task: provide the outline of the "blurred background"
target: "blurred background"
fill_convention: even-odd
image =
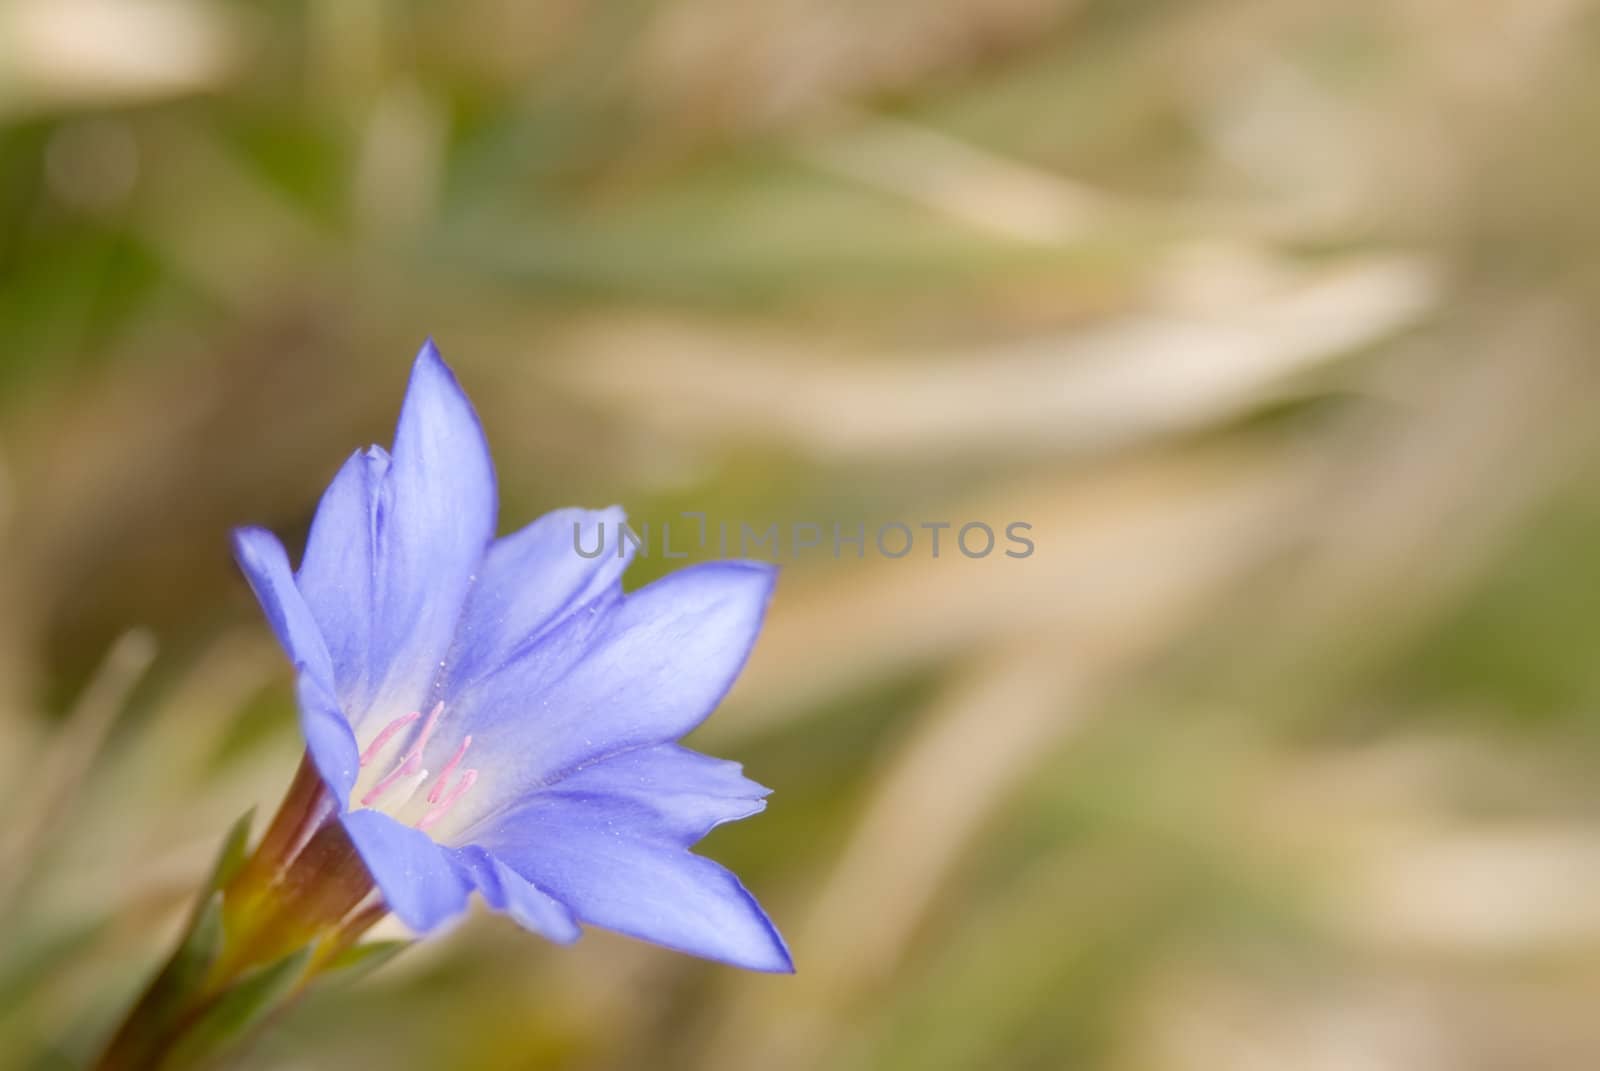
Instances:
[[[507,526],[557,506],[619,503],[656,526],[688,509],[749,523],[1028,522],[1037,548],[1029,559],[806,555],[787,565],[757,656],[725,708],[692,739],[776,789],[766,815],[716,832],[702,849],[740,872],[792,942],[796,977],[752,976],[597,932],[565,950],[482,916],[360,982],[315,993],[243,1062],[254,1069],[1102,1068],[1135,1071],[1480,1071],[1600,1067],[1600,361],[1600,5],[1584,0],[590,0],[257,0],[0,0],[0,1066],[77,1067],[158,960],[228,823],[249,805],[274,806],[298,755],[288,671],[227,553],[229,525],[267,523],[298,548],[320,490],[352,447],[389,438],[411,355],[432,333],[477,403],[496,454]],[[630,585],[676,565],[651,557]]]

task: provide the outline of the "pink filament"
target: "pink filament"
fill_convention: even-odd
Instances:
[[[424,831],[446,815],[456,802],[472,788],[478,777],[478,769],[466,769],[461,778],[443,798],[423,816],[416,828]],[[441,776],[439,785],[430,793],[429,801],[434,803],[434,795],[443,784],[445,777]]]
[[[473,737],[469,734],[463,740],[454,754],[441,771],[433,788],[428,794],[427,801],[431,804],[439,804],[446,783],[463,758],[472,742]]]
[[[363,806],[370,806],[377,802],[396,782],[415,773],[420,766],[421,757],[419,753],[407,757],[392,771],[377,783],[360,801]]]
[[[473,742],[472,736],[467,734],[442,770],[427,796],[427,801],[431,806],[415,827],[424,831],[444,817],[474,785],[479,775],[478,769],[465,769],[455,784],[446,787]],[[423,753],[443,714],[444,706],[442,700],[432,708],[416,739],[399,759],[395,767],[359,800],[362,806],[371,807],[399,782],[409,778],[419,786],[430,777],[421,767]],[[374,761],[397,734],[420,718],[420,712],[412,712],[396,719],[385,727],[360,756],[360,765],[364,768]]]
[[[415,774],[420,767],[422,754],[443,713],[444,705],[441,700],[431,711],[416,740],[401,759],[397,767],[377,783],[360,801],[363,806],[372,806],[396,782],[402,778]],[[378,745],[418,716],[413,713],[398,720],[384,729],[367,753],[372,754]]]
[[[364,752],[360,756],[359,765],[363,767],[367,766],[400,730],[417,720],[421,715],[420,711],[410,713],[397,718],[383,729]]]

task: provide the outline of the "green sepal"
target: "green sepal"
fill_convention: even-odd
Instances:
[[[165,1030],[179,1010],[190,1001],[204,984],[209,970],[221,951],[224,935],[221,914],[221,894],[213,893],[198,905],[194,916],[181,942],[153,984],[146,1011],[150,1027]]]
[[[252,807],[235,821],[228,831],[214,864],[203,895],[220,890],[230,882],[244,864],[247,855],[248,839],[256,808]]]
[[[222,918],[222,895],[218,892],[212,892],[196,906],[196,910],[185,936],[170,963],[171,981],[177,994],[190,995],[202,984],[211,966],[216,960],[222,948],[224,937]]]
[[[252,807],[236,820],[224,839],[208,879],[204,885],[187,922],[181,942],[156,982],[156,1019],[164,1022],[168,1014],[192,999],[205,983],[209,971],[221,952],[225,936],[222,917],[223,899],[220,891],[238,870],[245,860],[250,827],[256,810]]]
[[[116,1042],[120,1062],[109,1066],[144,1066],[150,1055],[160,1051],[163,1040],[179,1028],[185,1011],[204,985],[211,966],[216,960],[223,944],[220,893],[213,893],[200,902],[180,943],[140,1000],[138,1016],[129,1020]]]
[[[367,942],[352,946],[333,956],[318,974],[342,983],[363,977],[382,966],[414,943],[409,940],[386,940]]]
[[[272,1014],[282,1008],[299,991],[315,949],[313,943],[247,975],[216,998],[183,1030],[182,1036],[160,1065],[161,1071],[180,1071],[202,1065],[245,1037]]]

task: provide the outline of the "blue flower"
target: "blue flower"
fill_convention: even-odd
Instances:
[[[768,790],[742,776],[739,765],[700,754],[675,743],[707,717],[735,680],[756,638],[776,574],[769,565],[727,561],[693,565],[625,596],[620,589],[627,553],[585,558],[573,550],[574,525],[621,524],[621,510],[559,510],[496,540],[497,485],[483,432],[466,397],[430,341],[415,362],[391,453],[375,446],[351,456],[323,496],[297,573],[274,535],[256,527],[234,532],[236,556],[297,673],[298,706],[309,754],[339,805],[339,818],[391,911],[415,931],[428,932],[462,913],[474,889],[491,906],[555,942],[572,942],[584,922],[748,969],[791,971],[790,954],[769,919],[732,873],[687,849],[716,825],[762,811]]]

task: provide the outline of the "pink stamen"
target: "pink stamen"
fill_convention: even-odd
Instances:
[[[397,767],[377,783],[360,801],[363,806],[370,806],[383,796],[386,791],[402,778],[416,773],[420,766],[423,752],[443,713],[444,705],[441,700],[435,706],[424,723],[418,737],[402,758]],[[399,720],[380,733],[380,740],[393,729],[398,731],[402,723],[407,724],[418,715],[413,714]]]
[[[411,750],[414,753],[420,753],[427,743],[442,716],[444,709],[444,701],[439,701],[431,711],[423,726],[418,739]]]
[[[478,776],[478,769],[466,769],[460,779],[438,804],[429,810],[416,826],[418,830],[424,831],[445,816],[457,801],[465,795],[474,785]],[[430,793],[429,802],[433,802],[433,793]]]
[[[437,782],[428,794],[427,801],[431,804],[439,804],[441,799],[446,783],[463,758],[471,744],[473,739],[471,735],[467,735],[463,740],[454,754],[440,772]]]
[[[421,753],[411,753],[398,766],[382,779],[368,792],[360,800],[362,806],[370,806],[383,796],[393,785],[402,779],[416,773],[421,765]]]
[[[387,745],[398,732],[421,717],[420,711],[401,716],[387,725],[360,756],[359,765],[364,768],[375,758],[385,745]]]

